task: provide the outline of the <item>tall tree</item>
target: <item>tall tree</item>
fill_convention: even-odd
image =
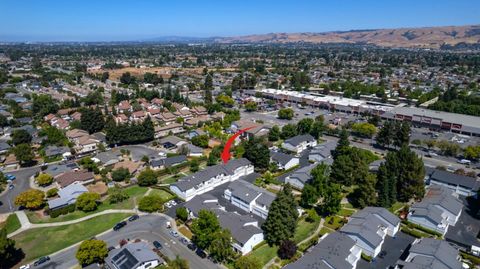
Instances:
[[[244,149],[245,147],[245,152],[243,156],[253,163],[255,167],[261,170],[267,169],[269,165],[270,159],[270,152],[267,146],[261,138],[253,138],[248,140],[245,144]]]
[[[214,239],[211,243],[208,249],[210,254],[215,261],[220,262],[224,262],[229,261],[233,258],[235,254],[231,245],[232,243],[232,236],[229,230],[225,229],[221,229],[214,234]]]
[[[20,250],[15,247],[15,242],[14,240],[7,237],[7,231],[5,227],[1,229],[0,230],[0,268],[12,268],[19,260],[23,258],[23,254]]]
[[[352,204],[354,204],[361,208],[363,208],[367,206],[371,206],[376,204],[377,199],[375,186],[376,182],[376,178],[374,174],[368,173],[365,177],[360,180],[358,184],[358,188],[356,188],[352,196],[353,200]]]
[[[298,215],[296,202],[292,193],[291,185],[286,184],[283,188],[277,195],[277,196],[270,206],[269,212],[266,220],[262,226],[263,232],[264,230],[265,239],[270,246],[275,245],[280,245],[284,241],[294,237]]]
[[[408,146],[410,135],[411,130],[410,125],[410,123],[406,122],[397,122],[395,125],[395,134],[393,138],[393,142],[396,147],[401,147],[405,145],[407,145]]]
[[[383,147],[388,147],[393,143],[394,129],[394,125],[392,122],[386,121],[383,126],[379,131],[376,137],[376,143]]]
[[[102,112],[101,112],[99,108],[94,109],[86,109],[82,112],[81,119],[81,128],[86,131],[87,131],[91,134],[100,131],[104,128],[105,123]]]
[[[198,214],[198,218],[194,219],[192,223],[191,228],[193,235],[192,240],[199,248],[203,249],[207,249],[216,238],[217,234],[221,228],[218,220],[215,214],[211,211],[201,209]]]
[[[333,183],[330,182],[325,191],[323,202],[321,206],[321,212],[326,215],[331,215],[335,214],[340,211],[341,207],[341,202],[342,198],[341,187],[339,184]]]
[[[336,147],[332,152],[332,156],[335,160],[338,156],[342,155],[346,155],[348,152],[350,148],[349,135],[347,130],[343,129],[342,130],[340,133],[340,139],[339,139]]]
[[[306,134],[311,132],[314,122],[315,121],[311,118],[305,118],[301,120],[300,120],[297,125],[297,133],[300,134]]]
[[[280,137],[280,130],[278,126],[279,125],[275,125],[270,129],[268,137],[269,141],[273,141],[271,142],[277,141]]]

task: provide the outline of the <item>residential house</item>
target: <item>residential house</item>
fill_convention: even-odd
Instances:
[[[95,155],[96,156],[91,159],[93,160],[102,164],[103,164],[104,167],[116,164],[122,160],[122,155],[120,152],[116,151],[106,151],[104,152],[100,152]]]
[[[451,246],[446,241],[429,238],[419,238],[421,239],[416,239],[408,250],[408,256],[403,260],[399,260],[394,269],[425,269],[429,268],[436,269],[456,269],[465,268],[460,261],[458,250]]]
[[[147,117],[147,114],[142,110],[138,110],[140,111],[136,111],[132,113],[131,114],[131,118],[130,116],[131,121],[139,122],[143,122]]]
[[[168,136],[168,135],[172,135],[179,134],[185,132],[185,130],[181,124],[177,123],[173,123],[163,126],[155,126],[155,137],[156,139]]]
[[[11,147],[8,143],[4,142],[0,142],[0,154],[4,154],[8,152],[9,151]]]
[[[178,165],[182,163],[187,162],[187,159],[185,155],[180,155],[176,156],[168,157],[167,158],[151,160],[150,162],[150,166],[154,169],[161,169],[170,167]]]
[[[151,247],[145,242],[137,242],[135,243],[129,243],[119,248],[116,248],[110,251],[105,259],[105,267],[108,269],[143,269],[154,268],[166,263],[163,259],[153,251]]]
[[[78,165],[74,162],[73,163],[63,164],[49,164],[45,170],[42,172],[48,174],[55,178],[56,177],[66,172],[74,171],[79,169]]]
[[[309,161],[316,162],[321,162],[325,163],[330,164],[333,162],[331,151],[335,149],[337,145],[337,141],[329,141],[322,143],[315,146],[310,150],[309,155],[308,157]]]
[[[188,133],[188,137],[190,140],[195,137],[197,136],[204,135],[207,133],[201,129],[196,129],[194,130],[193,130]]]
[[[75,203],[78,196],[83,193],[88,192],[88,189],[83,185],[79,183],[75,183],[69,185],[64,188],[59,189],[58,194],[59,198],[57,198],[47,201],[49,210],[52,210],[61,208]]]
[[[301,168],[295,171],[291,174],[285,178],[285,183],[289,183],[291,185],[295,188],[302,190],[307,182],[308,182],[312,179],[311,172],[311,171],[319,164],[315,163]]]
[[[350,237],[356,242],[356,246],[362,249],[363,253],[373,258],[375,258],[380,252],[385,239],[386,235],[393,237],[399,231],[400,225],[400,219],[396,216],[388,211],[387,209],[379,207],[366,207],[351,216],[347,224],[339,230]]]
[[[321,238],[320,242],[300,258],[294,262],[284,267],[284,269],[304,269],[308,268],[325,269],[355,269],[359,260],[361,257],[361,250],[353,239],[342,233],[338,232],[334,232],[325,235]]]
[[[221,227],[230,231],[233,239],[232,245],[235,251],[241,254],[241,255],[245,255],[251,252],[256,245],[260,244],[264,240],[264,236],[263,232],[260,228],[257,220],[247,215],[240,215],[236,213],[231,212],[227,212],[223,210],[214,210],[217,216]]]
[[[128,100],[124,100],[119,103],[117,107],[117,111],[118,113],[122,113],[131,112],[132,111],[132,107],[129,101]]]
[[[129,122],[129,121],[128,117],[124,114],[119,114],[115,117],[115,121],[117,124],[121,124]]]
[[[179,149],[182,145],[187,144],[187,141],[178,137],[170,135],[159,140],[159,144],[161,144],[164,148],[172,150],[173,149]]]
[[[65,160],[71,157],[71,155],[70,148],[66,147],[48,146],[45,149],[45,157],[51,158],[60,157],[60,156]]]
[[[191,175],[182,178],[178,181],[170,185],[170,189],[182,199],[188,201],[197,195],[207,192],[224,183],[234,181],[240,178],[240,177],[248,175],[254,172],[254,166],[246,159],[242,158],[240,159],[235,159],[231,160],[226,164],[220,164],[208,167]]]
[[[238,180],[229,184],[227,188],[224,192],[224,197],[229,201],[235,206],[241,209],[246,212],[255,214],[265,219],[267,218],[269,209],[271,204],[275,198],[274,194],[268,191],[258,187],[246,181],[242,180]]]
[[[207,115],[208,113],[207,109],[205,107],[201,106],[197,106],[193,107],[190,111],[195,115],[198,116]]]
[[[199,157],[203,156],[203,152],[204,152],[203,148],[201,148],[192,144],[188,143],[190,144],[186,144],[182,145],[182,147],[186,147],[187,153],[188,151],[187,156],[192,157]]]
[[[437,185],[435,186],[431,186],[427,191],[422,201],[413,204],[410,208],[408,216],[409,221],[417,224],[429,229],[436,231],[445,235],[449,227],[455,225],[459,218],[463,208],[463,204],[458,198],[458,194],[452,190],[442,186]]]
[[[156,116],[158,120],[167,124],[170,123],[175,122],[177,117],[172,113],[170,112],[165,112],[161,113]]]
[[[200,116],[193,118],[187,119],[184,121],[184,125],[188,127],[195,127],[199,126],[199,124],[203,122],[207,122],[209,120],[207,116],[205,115],[201,116]]]
[[[480,182],[477,178],[453,173],[437,169],[433,169],[426,167],[426,184],[432,186],[437,185],[445,187],[450,189],[454,191],[459,195],[466,196],[476,196],[480,188]]]
[[[74,170],[72,171],[67,171],[55,177],[55,180],[57,184],[60,188],[64,188],[71,184],[75,184],[77,183],[85,185],[94,182],[94,175],[93,173],[86,170]]]
[[[13,154],[9,154],[5,159],[3,164],[6,169],[16,169],[18,167],[19,163],[15,155]]]
[[[279,170],[287,170],[299,165],[299,158],[293,155],[280,152],[271,151],[270,154],[270,162],[275,164]]]
[[[287,139],[282,143],[282,147],[297,154],[299,154],[308,148],[313,147],[317,145],[317,143],[316,139],[312,136],[308,134],[304,134],[306,135],[298,135],[291,138]]]

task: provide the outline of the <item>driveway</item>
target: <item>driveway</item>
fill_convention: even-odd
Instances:
[[[13,181],[14,189],[8,190],[0,195],[0,213],[6,213],[15,211],[18,208],[14,204],[14,200],[17,195],[26,190],[30,188],[29,178],[36,173],[40,171],[40,167],[36,166],[37,167],[30,167],[21,169],[16,171],[8,172],[10,174],[16,176],[16,179]]]
[[[206,259],[202,259],[184,245],[176,238],[170,235],[168,230],[165,226],[167,219],[164,217],[156,215],[149,215],[145,216],[141,216],[140,219],[130,223],[125,227],[118,231],[110,231],[96,238],[106,241],[108,246],[112,246],[119,247],[119,242],[123,239],[133,241],[137,239],[147,240],[153,248],[152,241],[160,241],[163,246],[162,253],[173,260],[177,255],[189,261],[190,268],[198,268],[202,269],[217,268],[223,268]],[[35,268],[50,269],[70,268],[77,265],[77,261],[75,255],[78,247],[73,247],[61,252],[50,256],[50,262]]]

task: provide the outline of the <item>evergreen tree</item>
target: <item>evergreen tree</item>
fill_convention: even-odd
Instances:
[[[262,226],[263,232],[264,230],[265,239],[270,246],[279,245],[284,241],[293,238],[295,232],[298,215],[296,204],[290,184],[286,184],[282,190],[277,195],[277,196],[270,206],[269,212],[266,220]]]
[[[262,170],[269,168],[270,156],[270,152],[267,145],[263,142],[261,138],[253,138],[248,140],[245,144],[244,149],[245,147],[245,152],[243,156],[254,164],[255,168]]]
[[[82,112],[81,119],[81,128],[86,131],[87,131],[91,134],[102,130],[103,129],[105,124],[104,120],[103,115],[99,108],[94,109],[86,109]]]
[[[394,125],[392,122],[386,121],[383,126],[379,131],[376,138],[376,143],[381,146],[384,147],[388,147],[393,143],[394,129]]]
[[[393,142],[396,147],[401,147],[405,145],[409,146],[408,145],[410,136],[411,127],[410,129],[410,124],[407,122],[397,122],[395,125],[395,134],[393,138]]]
[[[376,179],[374,174],[368,173],[363,179],[359,181],[358,187],[354,192],[352,196],[353,200],[352,204],[353,204],[361,208],[368,206],[375,205],[377,199],[375,189]]]
[[[321,212],[325,215],[331,215],[335,214],[339,212],[341,208],[341,203],[342,197],[341,186],[338,184],[333,183],[329,183],[329,184],[326,188],[324,197],[323,202],[321,206]]]
[[[348,152],[350,148],[349,135],[347,130],[343,129],[340,133],[340,139],[339,139],[336,147],[335,150],[332,151],[332,156],[335,160],[338,156],[342,155],[346,155]]]
[[[15,248],[15,242],[14,240],[7,237],[7,232],[6,228],[2,228],[1,230],[0,228],[0,268],[12,268],[15,263],[16,263],[23,258],[24,254],[20,250]]]
[[[280,137],[280,130],[278,126],[276,125],[274,125],[269,132],[268,139],[273,142],[278,140]]]
[[[198,218],[194,219],[192,223],[191,228],[193,235],[192,240],[199,248],[203,249],[207,249],[216,238],[217,234],[221,229],[219,222],[215,214],[211,211],[203,209],[198,212]]]

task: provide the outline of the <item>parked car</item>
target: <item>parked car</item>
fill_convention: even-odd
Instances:
[[[429,151],[426,156],[429,157],[437,157],[438,155],[438,154],[432,151]]]
[[[20,269],[29,269],[30,268],[30,264],[25,264],[27,265],[23,265],[18,268]]]
[[[184,245],[188,245],[190,243],[189,240],[183,237],[181,237],[180,240],[180,242],[184,244]]]
[[[8,188],[10,189],[8,190],[10,190],[14,189],[14,185],[12,184],[10,184]]]
[[[129,220],[131,222],[136,220],[139,219],[139,216],[135,214],[136,215],[132,215],[132,216],[128,218],[128,222]]]
[[[16,178],[17,177],[11,174],[6,174],[5,176],[7,180],[15,180]]]
[[[207,254],[202,250],[198,248],[195,253],[200,257],[203,259],[207,257]]]
[[[383,251],[380,252],[378,256],[380,258],[384,258],[387,253],[384,249]]]
[[[153,241],[153,244],[155,248],[159,250],[163,248],[162,244],[158,241]]]
[[[51,259],[50,258],[49,256],[45,256],[38,259],[38,260],[34,262],[34,266],[37,266],[47,262]]]
[[[195,251],[197,247],[196,246],[195,244],[191,243],[187,245],[187,246],[190,250]]]
[[[458,163],[467,165],[471,164],[471,161],[467,159],[461,159],[457,161],[459,162]]]
[[[177,205],[177,204],[175,200],[171,200],[170,202],[171,206],[173,206]]]
[[[113,246],[109,246],[107,250],[109,252],[114,249],[116,248]]]
[[[128,224],[127,223],[126,221],[122,221],[122,222],[117,223],[113,228],[114,231],[118,231],[119,230]]]
[[[171,230],[170,233],[172,236],[176,237],[180,236],[179,235],[177,231]]]

